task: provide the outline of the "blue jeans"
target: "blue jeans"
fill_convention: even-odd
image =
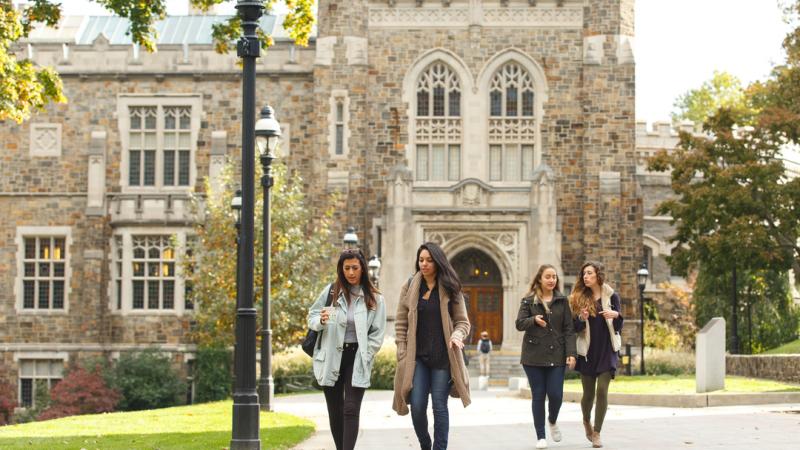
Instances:
[[[545,439],[545,396],[548,398],[549,422],[554,425],[557,420],[563,398],[563,386],[564,382],[565,366],[555,366],[545,367],[522,365],[527,376],[532,392],[532,410],[537,439]]]
[[[431,369],[419,360],[416,361],[410,396],[412,423],[422,449],[447,450],[449,425],[448,398],[450,389],[450,369]],[[434,437],[433,448],[428,430],[427,410],[429,393],[432,400],[434,427]]]

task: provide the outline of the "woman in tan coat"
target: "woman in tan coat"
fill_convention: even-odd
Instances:
[[[443,450],[447,448],[449,428],[448,395],[461,399],[465,408],[470,403],[469,379],[462,353],[463,341],[469,333],[470,326],[459,279],[444,253],[438,245],[429,242],[421,245],[417,252],[416,273],[403,287],[400,295],[396,320],[396,335],[398,364],[395,376],[393,409],[400,415],[408,414],[411,403],[412,421],[422,450]],[[429,395],[433,402],[434,432],[433,443],[428,431],[427,408]]]

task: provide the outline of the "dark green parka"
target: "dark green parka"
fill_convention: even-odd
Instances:
[[[525,332],[522,344],[521,364],[533,366],[565,366],[567,356],[577,357],[576,344],[576,338],[573,326],[573,318],[566,298],[556,291],[550,306],[550,313],[546,312],[545,308],[540,299],[534,295],[526,297],[522,299],[516,322],[517,330]],[[534,319],[535,315],[542,315],[547,323],[547,327],[542,327],[536,324]]]

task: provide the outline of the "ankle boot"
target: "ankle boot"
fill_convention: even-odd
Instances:
[[[602,447],[602,443],[600,437],[600,433],[595,431],[592,435],[590,440],[591,440],[593,449],[594,448],[600,448]]]
[[[592,441],[592,437],[594,433],[591,423],[589,421],[583,420],[583,425],[585,429],[585,433],[587,438],[591,443]]]

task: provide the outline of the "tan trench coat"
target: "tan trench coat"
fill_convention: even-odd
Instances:
[[[417,312],[420,285],[423,279],[421,273],[417,272],[409,283],[404,283],[401,290],[395,324],[398,362],[395,375],[393,409],[400,415],[406,415],[409,411],[408,405],[415,368],[416,352]],[[464,407],[470,405],[469,376],[463,358],[462,350],[451,348],[449,342],[451,338],[457,338],[463,341],[469,333],[470,325],[463,296],[457,302],[450,299],[443,287],[438,284],[442,322],[453,384],[449,396],[460,398]],[[450,301],[453,305],[448,308]]]

